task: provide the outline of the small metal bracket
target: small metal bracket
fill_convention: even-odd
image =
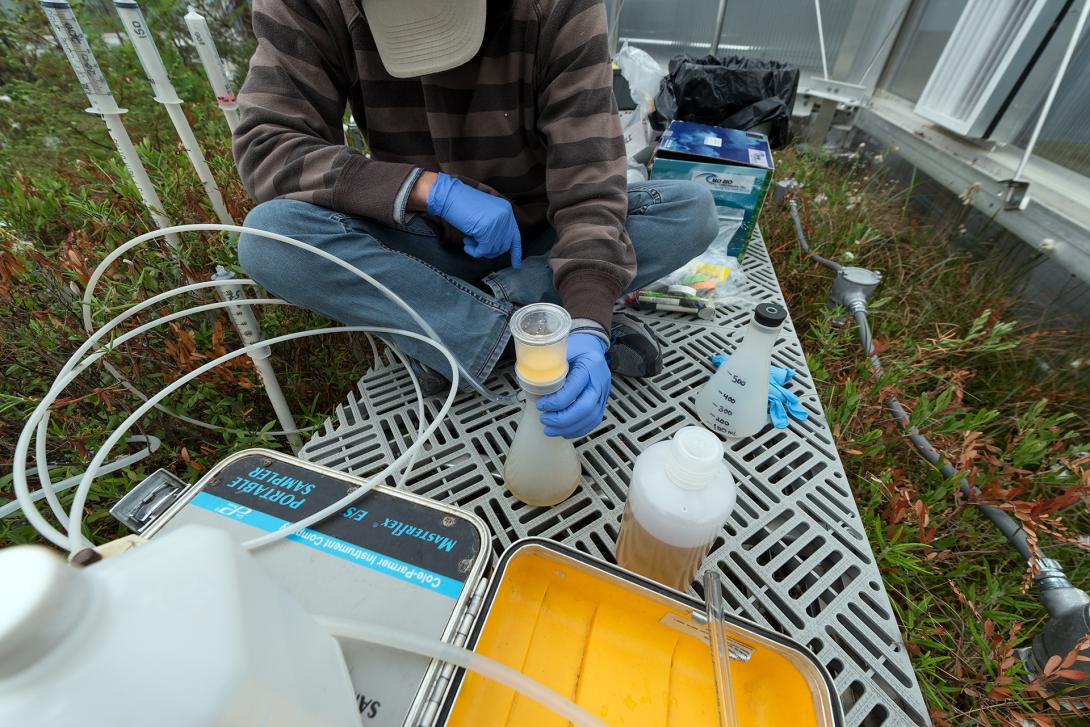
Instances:
[[[134,533],[140,534],[161,514],[180,498],[190,485],[165,469],[158,469],[131,490],[110,509],[110,514]]]
[[[866,100],[869,91],[867,87],[857,84],[814,76],[811,76],[801,84],[798,93],[808,95],[842,104],[849,108],[854,108],[863,104]]]
[[[1010,179],[999,182],[1006,186],[1006,192],[1004,200],[1004,209],[1008,211],[1013,211],[1024,210],[1028,204],[1029,200],[1028,187],[1029,189],[1029,182],[1015,179]]]

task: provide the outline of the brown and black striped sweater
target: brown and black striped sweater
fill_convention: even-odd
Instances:
[[[257,201],[288,197],[392,224],[403,212],[405,190],[421,169],[446,172],[511,201],[524,236],[551,224],[558,235],[549,260],[564,304],[574,318],[591,318],[609,329],[612,305],[635,274],[635,256],[625,229],[627,204],[624,150],[612,87],[603,0],[492,0],[489,8],[510,7],[510,17],[492,16],[481,51],[468,64],[439,74],[400,80],[387,74],[357,0],[253,0],[253,22],[259,43],[239,98],[242,120],[234,135],[234,152],[243,182]],[[341,122],[347,103],[367,139],[373,159],[345,147]]]

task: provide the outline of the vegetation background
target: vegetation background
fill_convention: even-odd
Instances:
[[[1019,294],[1019,280],[1034,262],[965,229],[963,216],[936,221],[920,216],[911,185],[898,184],[883,171],[883,154],[829,154],[793,149],[778,155],[777,175],[800,180],[799,206],[814,249],[822,255],[882,270],[885,279],[870,309],[886,374],[874,382],[842,311],[826,309],[829,272],[799,257],[789,216],[770,203],[762,216],[763,229],[885,580],[936,724],[1072,724],[1084,722],[1090,701],[1058,698],[1046,688],[1064,678],[1085,679],[1088,666],[1073,655],[1045,675],[1029,676],[1011,652],[1038,632],[1044,619],[1024,569],[1001,538],[957,492],[957,487],[913,455],[880,405],[883,394],[895,391],[946,458],[980,490],[982,498],[1017,515],[1079,586],[1090,589],[1090,516],[1090,335],[1057,327],[1053,311],[1036,307]],[[18,0],[0,14],[0,473],[0,500],[12,498],[10,468],[14,443],[25,420],[71,352],[84,340],[78,303],[91,269],[116,246],[149,229],[152,224],[98,117],[85,113],[86,100],[36,4]],[[191,481],[229,452],[248,446],[283,446],[266,433],[278,426],[245,357],[207,374],[168,402],[175,411],[245,433],[204,430],[156,412],[144,418],[138,431],[160,437],[163,448],[131,469],[97,479],[84,519],[91,538],[102,542],[120,531],[106,511],[127,489],[161,466]],[[153,102],[140,67],[108,3],[99,0],[75,6],[137,146],[171,218],[182,223],[215,220],[163,109]],[[179,3],[149,0],[141,5],[233,215],[241,220],[250,204],[232,165],[229,134],[188,40]],[[225,234],[188,235],[181,251],[154,244],[117,262],[103,283],[95,314],[100,323],[127,305],[176,286],[181,276],[205,280],[219,263],[238,270],[231,241]],[[92,369],[70,386],[50,417],[49,465],[54,480],[79,473],[109,431],[140,403],[101,368]],[[343,335],[279,346],[276,362],[301,425],[318,424],[368,366],[361,341]],[[153,391],[238,343],[222,315],[191,318],[141,340],[110,359],[144,391]],[[199,6],[238,85],[253,47],[247,4],[228,0]],[[284,333],[324,323],[311,314],[284,307],[261,312],[267,333]],[[19,515],[0,520],[0,545],[38,541],[35,532]]]

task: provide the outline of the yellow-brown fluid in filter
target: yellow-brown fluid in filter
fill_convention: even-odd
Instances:
[[[668,626],[670,622],[691,623],[691,609],[657,600],[573,562],[553,559],[539,551],[529,550],[517,554],[507,566],[475,650],[523,672],[573,700],[613,727],[713,727],[719,723],[709,646],[698,632]],[[808,727],[819,724],[809,682],[785,655],[731,633],[730,640],[756,648],[749,661],[730,664],[739,724]],[[468,674],[453,705],[448,724],[457,727],[507,726],[566,727],[567,721],[528,698],[487,679]]]
[[[523,345],[516,338],[516,366],[519,374],[526,382],[537,383],[552,382],[565,376],[567,372],[566,349],[566,339],[553,346],[535,346]]]
[[[510,328],[515,348],[517,373],[525,389],[527,384],[531,387],[528,391],[537,394],[551,393],[560,387],[567,372],[566,344],[571,324],[570,315],[562,307],[547,303],[538,303],[525,306],[514,313],[510,321]]]
[[[629,502],[624,511],[616,552],[617,560],[627,569],[640,574],[657,582],[680,591],[685,591],[693,581],[700,566],[707,554],[709,548],[703,543],[694,547],[682,547],[671,545],[656,538],[639,524],[634,516]]]

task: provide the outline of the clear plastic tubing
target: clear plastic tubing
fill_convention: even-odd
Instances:
[[[284,235],[246,226],[218,224],[188,224],[167,227],[140,235],[117,247],[100,262],[89,279],[82,301],[83,318],[85,330],[89,332],[93,330],[90,305],[95,287],[112,263],[134,247],[155,238],[175,236],[180,232],[209,231],[242,233],[277,241],[310,252],[345,269],[371,285],[406,313],[430,339],[442,343],[443,339],[435,331],[417,312],[395,293],[372,276],[355,266],[325,251],[303,242]],[[499,395],[486,388],[466,371],[459,361],[457,366],[465,380],[481,395],[492,402],[515,406],[520,403],[512,397]]]
[[[83,545],[80,530],[82,510],[91,482],[96,477],[104,459],[118,440],[137,420],[160,400],[190,380],[219,364],[257,348],[260,343],[244,347],[205,364],[177,380],[151,398],[119,426],[98,451],[82,477],[72,506],[66,535],[59,533],[43,519],[31,500],[25,476],[26,456],[31,432],[57,395],[84,369],[111,349],[163,322],[197,312],[223,307],[225,302],[209,304],[170,315],[143,325],[121,336],[103,349],[76,364],[80,357],[100,338],[121,320],[154,302],[154,297],[120,315],[86,341],[67,364],[26,424],[18,442],[13,460],[13,487],[26,517],[41,534],[59,546],[74,552]],[[397,469],[408,459],[410,468],[416,458],[419,448],[438,425],[453,403],[457,378],[456,372],[451,391],[435,419],[418,433],[418,437],[411,448],[364,485],[322,511],[282,529],[246,542],[242,546],[252,549],[292,534],[331,515],[360,497],[376,483]],[[413,332],[365,327],[343,327],[288,334],[268,341],[266,345],[313,335],[356,331],[400,334],[415,338],[435,347],[453,363],[453,358],[442,345]],[[287,304],[283,301],[256,299],[244,304]],[[171,291],[160,295],[167,297],[179,291]],[[419,388],[414,378],[414,385],[419,396]]]
[[[192,284],[159,294],[122,312],[86,340],[69,359],[58,374],[55,380],[26,423],[17,443],[12,465],[13,489],[24,513],[31,525],[47,539],[62,548],[67,548],[67,536],[60,533],[41,517],[31,499],[26,478],[26,459],[34,429],[47,414],[48,408],[64,388],[84,370],[130,337],[137,335],[155,326],[193,313],[226,306],[223,302],[168,315],[133,330],[108,344],[96,353],[83,358],[97,342],[124,320],[167,299],[194,290],[221,285],[217,280]],[[286,301],[263,299],[264,304],[285,305]],[[44,435],[44,426],[38,433]]]
[[[80,532],[81,516],[91,484],[105,458],[125,433],[160,400],[198,376],[221,364],[257,349],[262,343],[247,346],[210,361],[171,383],[134,411],[103,444],[89,464],[73,500],[68,531],[69,549],[74,553],[80,546],[82,536]],[[434,419],[408,449],[359,488],[350,492],[340,500],[306,518],[302,519],[273,532],[246,541],[241,545],[246,549],[254,549],[289,536],[337,513],[360,498],[385,478],[401,468],[405,462],[416,457],[419,450],[446,416],[456,395],[457,377],[456,371],[450,393]],[[319,329],[271,338],[263,345],[270,345],[308,336],[350,332],[367,332],[408,336],[434,346],[453,363],[453,358],[443,346],[424,336],[408,331],[361,326],[342,327]]]
[[[408,632],[367,623],[316,616],[316,620],[334,636],[374,644],[401,651],[412,653],[453,664],[505,685],[550,709],[579,727],[608,727],[605,723],[565,697],[524,674],[492,659],[455,645],[427,638]]]

